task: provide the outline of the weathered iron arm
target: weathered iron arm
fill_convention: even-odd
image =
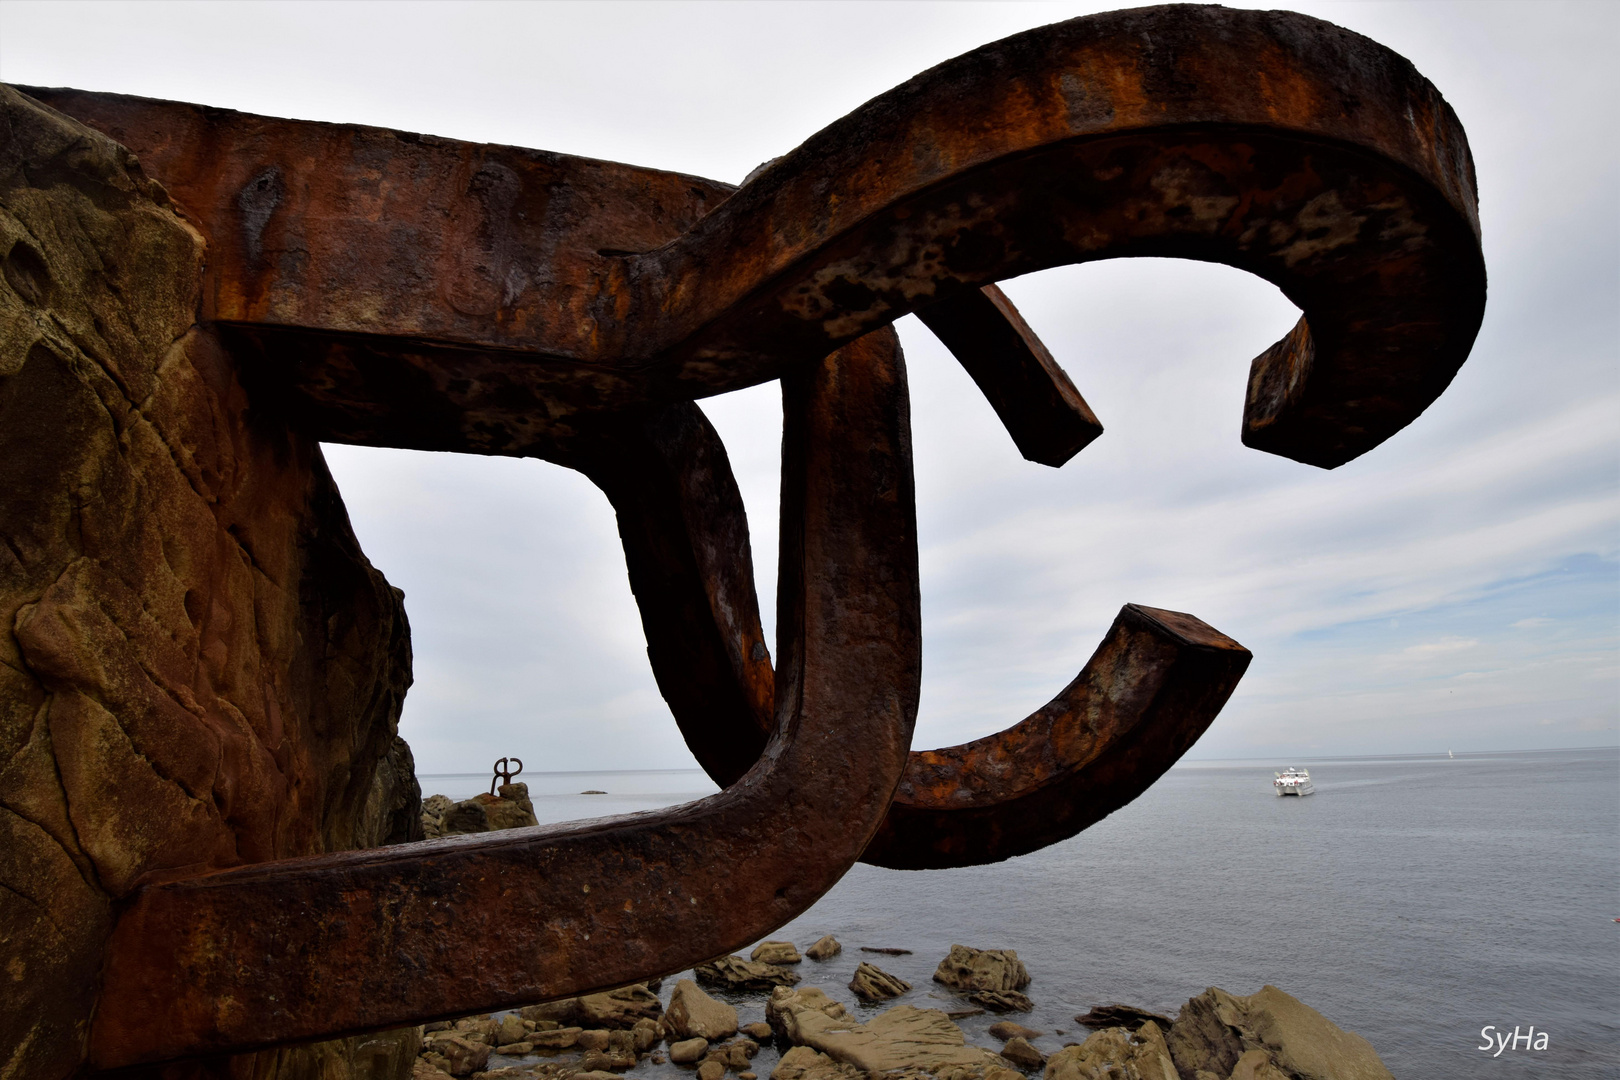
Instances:
[[[1054,266],[1133,254],[1225,261],[1269,279],[1310,315],[1289,338],[1256,360],[1245,417],[1245,440],[1258,448],[1329,468],[1357,456],[1412,421],[1448,383],[1467,354],[1482,317],[1484,290],[1472,167],[1461,126],[1436,90],[1396,53],[1333,25],[1290,13],[1173,6],[1089,16],[999,41],[926,72],[835,123],[734,191],[701,180],[528,151],[451,144],[388,132],[237,117],[215,126],[205,110],[125,100],[114,108],[69,92],[39,92],[48,102],[132,145],[196,215],[214,244],[210,316],[267,341],[297,331],[271,351],[339,439],[397,441],[424,390],[459,404],[409,432],[420,447],[543,456],[579,413],[714,394],[768,380],[955,291]]]
[[[534,828],[263,864],[148,887],[138,892],[114,929],[91,1045],[92,1064],[105,1068],[331,1036],[582,993],[681,969],[756,939],[804,910],[844,875],[879,825],[904,766],[915,714],[920,660],[914,512],[904,371],[892,331],[859,341],[786,384],[779,634],[782,643],[776,729],[754,769],[725,792],[679,808],[573,826]],[[500,954],[500,964],[473,964],[471,956]],[[747,874],[715,873],[722,866],[748,866]]]

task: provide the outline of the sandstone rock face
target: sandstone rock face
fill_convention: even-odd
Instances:
[[[739,956],[731,956],[695,966],[694,973],[699,982],[731,990],[766,990],[779,986],[791,986],[800,981],[800,976],[780,966],[743,959]]]
[[[709,996],[691,980],[683,979],[676,984],[666,1015],[666,1021],[671,1031],[681,1039],[701,1038],[712,1041],[729,1038],[738,1032],[738,1014],[736,1009]]]
[[[1101,1077],[1129,1078],[1133,1080],[1182,1080],[1162,1032],[1156,1023],[1147,1021],[1134,1033],[1123,1027],[1108,1028],[1094,1033],[1083,1044],[1065,1047],[1047,1059],[1043,1080],[1097,1080]],[[1230,1074],[1221,1073],[1222,1080]]]
[[[1245,1070],[1257,1077],[1269,1076],[1262,1067],[1269,1064],[1291,1078],[1302,1080],[1390,1080],[1391,1075],[1366,1039],[1337,1027],[1316,1011],[1269,984],[1252,996],[1239,998],[1213,987],[1185,1003],[1170,1031],[1168,1045],[1178,1069],[1188,1077],[1203,1069],[1222,1077],[1233,1076],[1241,1061]]]
[[[842,949],[841,945],[833,935],[825,935],[813,944],[804,954],[811,959],[817,961],[825,960],[841,953]]]
[[[854,1023],[841,1006],[813,988],[795,992],[783,990],[774,991],[766,1012],[773,1028],[791,1043],[812,1048],[838,1061],[872,1073],[899,1070],[934,1071],[951,1065],[974,1068],[1005,1067],[1007,1062],[989,1050],[967,1045],[962,1030],[940,1011],[903,1005],[892,1007],[865,1024]]]
[[[776,965],[797,964],[803,960],[794,943],[782,941],[765,941],[756,946],[749,955],[752,960]]]
[[[992,1036],[1005,1040],[1009,1040],[1016,1037],[1031,1040],[1041,1036],[1043,1032],[1029,1028],[1011,1021],[1000,1021],[990,1026],[988,1030]]]
[[[1029,984],[1030,976],[1014,950],[980,950],[960,945],[952,945],[949,955],[940,962],[933,977],[934,980],[959,991],[1019,991]]]
[[[801,1015],[807,1012],[817,1012],[835,1021],[849,1021],[848,1012],[842,1004],[832,999],[817,987],[795,990],[784,987],[774,990],[766,1005],[766,1020],[777,1037],[796,1045],[802,1045],[804,1040],[800,1038],[798,1026]]]
[[[859,964],[849,985],[850,989],[864,1001],[871,1002],[891,999],[910,991],[912,985],[864,961]]]
[[[363,557],[316,442],[291,431],[213,329],[197,325],[205,245],[122,146],[0,86],[0,535],[0,968],[11,973],[0,1018],[0,1075],[55,1080],[82,1062],[112,905],[142,883],[266,860],[419,838],[418,795],[408,748],[397,736],[398,713],[410,676],[409,638],[401,597]],[[327,1076],[356,1075],[355,1057],[375,1036],[262,1054],[231,1068],[270,1079],[318,1058]],[[413,1055],[405,1055],[396,1077],[410,1075]]]

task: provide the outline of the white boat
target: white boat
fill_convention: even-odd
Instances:
[[[1289,768],[1275,773],[1274,788],[1277,796],[1302,796],[1314,793],[1314,786],[1307,769]]]

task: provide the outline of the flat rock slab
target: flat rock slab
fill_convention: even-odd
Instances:
[[[817,1008],[804,1008],[795,1013],[794,1041],[826,1054],[833,1059],[869,1072],[909,1069],[931,1070],[945,1066],[1006,1066],[1000,1056],[983,1048],[966,1045],[964,1033],[940,1011],[900,1005],[885,1011],[865,1024],[852,1023],[848,1018],[838,1019]]]

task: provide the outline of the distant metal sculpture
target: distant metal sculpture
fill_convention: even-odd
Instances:
[[[1461,126],[1438,92],[1398,55],[1333,25],[1288,13],[1168,6],[1082,18],[1011,37],[934,68],[836,122],[738,188],[672,173],[540,152],[66,90],[27,92],[132,148],[209,242],[205,310],[257,384],[327,442],[544,458],[585,472],[613,502],[656,676],[692,752],[724,791],[668,812],[267,863],[147,886],[115,928],[90,1054],[104,1068],[351,1033],[592,991],[682,969],[761,937],[806,909],[860,859],[891,867],[946,867],[1004,859],[1073,835],[1138,795],[1196,740],[1228,698],[1250,659],[1243,647],[1189,615],[1126,605],[1091,661],[1056,699],[1007,731],[943,751],[909,752],[921,670],[917,565],[906,377],[892,321],[915,311],[970,371],[1026,458],[1059,467],[1101,432],[1092,411],[994,282],[1049,267],[1119,256],[1170,256],[1228,263],[1272,281],[1305,312],[1294,331],[1253,361],[1242,432],[1246,445],[1328,469],[1359,456],[1410,423],[1450,383],[1481,325],[1485,287],[1471,162]],[[777,665],[773,670],[759,623],[743,506],[721,442],[692,400],[777,378],[784,385],[784,434]],[[505,958],[498,970],[472,962],[485,949]],[[712,875],[716,862],[749,867],[746,875]]]
[[[497,785],[506,785],[511,783],[514,777],[521,774],[523,770],[522,760],[515,757],[503,757],[495,762],[493,766],[493,772],[489,794],[496,795]]]

